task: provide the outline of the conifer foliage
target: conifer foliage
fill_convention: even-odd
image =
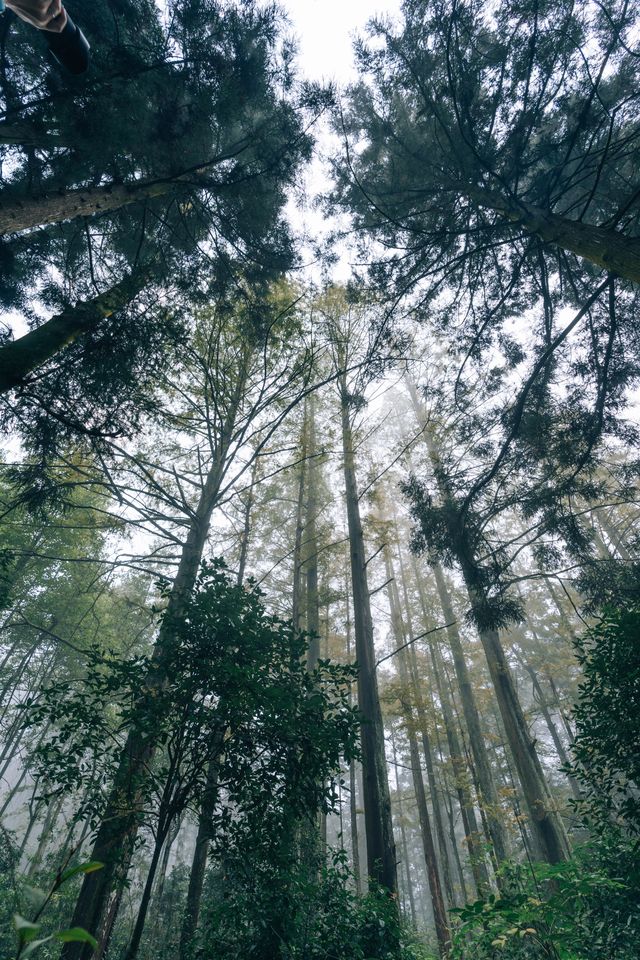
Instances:
[[[261,0],[70,0],[69,10],[92,43],[92,63],[84,77],[70,77],[47,55],[42,35],[9,11],[0,17],[0,301],[6,310],[0,344],[0,590],[0,953],[22,960],[521,960],[635,960],[640,952],[638,626],[640,539],[638,431],[640,236],[638,11],[629,0],[399,0],[388,17],[374,14],[355,39],[350,86],[308,83],[284,9]],[[328,215],[317,236],[298,235],[310,201]]]

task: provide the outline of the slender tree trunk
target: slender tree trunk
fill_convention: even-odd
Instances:
[[[124,960],[133,960],[137,955],[145,925],[157,870],[162,852],[169,832],[170,823],[167,823],[166,827],[156,839],[143,891],[130,941],[124,956]]]
[[[436,582],[436,587],[445,623],[449,625],[446,632],[453,659],[457,685],[460,696],[471,751],[473,758],[481,808],[488,827],[496,860],[499,865],[509,858],[509,843],[502,819],[502,812],[488,756],[472,685],[452,604],[443,571],[438,560],[431,563]],[[406,377],[407,386],[417,420],[425,431],[425,440],[430,457],[434,456],[429,434],[429,425],[425,417],[415,384]],[[423,590],[420,576],[416,570],[419,588]]]
[[[556,810],[533,742],[529,734],[524,716],[515,688],[512,676],[497,630],[479,629],[480,638],[484,649],[502,720],[524,794],[533,830],[545,860],[553,864],[567,859],[570,854],[569,842],[561,819]],[[478,567],[464,528],[457,524],[451,544],[462,573],[476,620],[481,623],[481,612],[486,605]],[[425,439],[442,500],[455,512],[455,502],[451,496],[431,429],[422,416],[415,386],[410,384],[414,406],[421,422],[425,427]]]
[[[362,889],[359,846],[359,833],[357,813],[357,776],[356,761],[351,759],[349,769],[350,795],[350,820],[351,836],[352,864],[357,896],[361,895]],[[346,618],[346,633],[347,661],[351,664],[351,625],[349,587],[347,576],[345,586]],[[353,700],[353,691],[351,690],[349,699]]]
[[[446,631],[453,659],[455,673],[472,754],[480,793],[480,800],[486,819],[498,865],[509,858],[509,845],[503,821],[501,807],[487,751],[471,680],[446,582],[441,566],[436,560],[432,567],[445,623],[450,625]]]
[[[138,271],[94,298],[68,307],[32,331],[0,348],[0,395],[22,383],[28,375],[82,335],[93,329],[98,323],[131,302],[149,280],[150,274],[144,271]]]
[[[240,545],[240,550],[237,580],[238,585],[241,585],[244,579],[249,542],[251,534],[251,513],[253,508],[257,475],[259,464],[259,460],[256,456],[253,463],[251,473],[250,485],[244,507],[243,526]]]
[[[521,655],[516,652],[516,656],[531,680],[535,700],[539,707],[555,748],[560,763],[566,768],[569,764],[570,760],[548,706],[544,691],[534,668],[529,665]],[[581,795],[578,785],[574,778],[564,771],[575,799],[579,800]]]
[[[384,743],[384,730],[378,693],[374,644],[365,552],[356,477],[347,382],[344,374],[340,384],[343,451],[351,566],[356,654],[358,665],[358,701],[363,720],[361,731],[363,768],[363,794],[367,848],[368,874],[393,894],[397,890],[395,844],[393,834],[390,799]]]
[[[217,758],[209,763],[205,791],[198,823],[198,830],[190,874],[189,884],[179,946],[179,960],[184,960],[192,955],[193,940],[198,925],[209,847],[212,836],[212,825],[213,815],[218,795],[218,778],[219,764]]]
[[[39,839],[38,845],[32,857],[30,858],[26,875],[30,879],[32,879],[41,865],[45,851],[51,839],[52,828],[57,822],[61,812],[64,801],[64,797],[60,797],[57,801],[53,802],[48,805],[45,817],[43,822]]]
[[[631,553],[623,543],[619,534],[613,523],[609,519],[603,511],[598,511],[596,515],[597,521],[600,526],[609,539],[621,559],[628,562],[633,559]]]
[[[459,743],[451,700],[442,676],[443,671],[441,657],[437,642],[432,639],[428,642],[436,689],[442,711],[449,754],[453,770],[456,790],[472,872],[478,892],[481,896],[491,888],[483,855],[477,847],[480,837],[474,807],[469,788],[467,764]],[[428,629],[431,625],[431,619],[428,615],[423,585],[417,569],[414,556],[414,572],[424,623]],[[463,870],[458,853],[452,820],[450,827],[452,845],[459,870],[464,899],[468,900]],[[405,608],[409,612],[409,601],[405,571],[401,548],[398,552]],[[412,626],[409,620],[410,633],[414,635]],[[415,677],[417,683],[417,671],[414,666]]]
[[[422,773],[418,746],[413,717],[408,702],[401,703],[410,752],[410,762],[419,816],[420,828],[437,938],[441,957],[447,957],[450,947],[450,934],[446,907],[442,889],[433,832],[429,815]],[[406,691],[409,682],[405,651],[401,650],[397,655],[401,681]]]
[[[550,686],[554,700],[555,707],[562,721],[569,743],[573,745],[575,735],[568,717],[565,710],[553,677],[550,671],[545,671],[546,678]]]
[[[304,529],[304,504],[308,448],[307,437],[308,406],[305,402],[303,421],[299,446],[300,456],[296,513],[296,521],[293,556],[292,609],[292,619],[295,630],[300,630],[302,623],[301,599],[302,595],[302,545]]]
[[[444,677],[444,665],[437,640],[431,638],[429,645],[430,654],[435,682],[442,711],[449,752],[453,769],[455,784],[472,872],[479,897],[484,897],[491,889],[489,874],[482,850],[482,838],[471,793],[467,760],[460,745],[454,712],[454,707]],[[425,603],[422,584],[416,569],[416,579],[422,607],[425,626],[431,625]]]
[[[393,728],[391,730],[391,737],[393,761],[395,766],[396,798],[398,813],[398,818],[400,829],[402,854],[405,870],[405,874],[410,911],[413,928],[417,930],[417,919],[414,895],[410,869],[410,864],[404,818],[403,804],[398,772],[398,764],[395,734]]]
[[[544,859],[553,864],[567,859],[571,853],[565,829],[552,798],[514,686],[513,678],[497,631],[492,629],[480,629],[480,634],[505,731],[522,788],[532,827]],[[483,603],[476,585],[476,572],[472,562],[461,553],[458,557],[473,608],[482,607]]]
[[[454,906],[455,902],[446,837],[439,793],[435,778],[431,745],[428,733],[426,710],[416,676],[411,667],[411,655],[406,647],[399,653],[401,674],[404,674],[403,682],[408,683],[407,694],[411,693],[416,710],[418,723],[417,727],[420,731],[431,799],[435,832],[439,853],[439,864],[442,884],[448,906]],[[402,648],[413,635],[412,629],[407,639],[389,545],[385,543],[383,550],[392,623],[397,645]]]
[[[317,665],[320,656],[318,574],[318,551],[317,530],[318,496],[317,492],[318,478],[317,449],[315,419],[315,396],[311,393],[307,399],[308,411],[307,457],[308,456],[306,505],[304,556],[304,570],[306,585],[306,629],[309,635],[309,644],[307,658],[307,668],[312,671]]]
[[[572,642],[576,639],[576,632],[569,620],[561,598],[549,578],[544,578],[543,582],[558,612],[559,620],[567,639]]]

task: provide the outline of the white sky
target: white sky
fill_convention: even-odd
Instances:
[[[400,0],[321,0],[281,0],[281,5],[289,12],[294,32],[298,39],[300,56],[299,63],[300,72],[311,80],[334,80],[341,84],[347,83],[355,78],[352,63],[351,37],[354,31],[361,31],[370,17],[376,14],[396,14],[400,8]]]
[[[281,6],[288,12],[292,32],[298,43],[298,70],[301,77],[314,81],[334,82],[339,89],[356,80],[352,44],[354,34],[363,32],[368,20],[376,14],[393,16],[399,13],[402,0],[304,0],[280,0]],[[334,225],[322,211],[313,208],[313,200],[331,187],[322,155],[340,150],[340,145],[329,135],[327,123],[321,121],[314,131],[316,141],[316,155],[304,175],[304,199],[299,196],[289,202],[288,216],[296,232],[319,241]],[[332,269],[332,281],[345,283],[351,276],[353,265],[348,249],[340,247],[340,262]],[[306,266],[298,276],[298,280],[320,281],[319,273],[310,250],[301,244],[302,261]]]

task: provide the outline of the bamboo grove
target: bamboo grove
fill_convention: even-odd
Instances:
[[[640,70],[638,13],[629,1],[403,0],[396,17],[373,17],[353,44],[357,78],[343,90],[307,81],[283,10],[252,0],[177,0],[160,8],[148,0],[98,0],[88,8],[71,2],[96,54],[87,77],[70,79],[45,57],[32,29],[8,14],[0,18],[0,299],[0,415],[4,430],[0,470],[0,938],[6,957],[125,960],[633,960],[640,947],[640,586],[638,476]],[[296,207],[302,195],[322,213],[317,236],[303,236]],[[308,174],[322,154],[328,178],[315,189]]]

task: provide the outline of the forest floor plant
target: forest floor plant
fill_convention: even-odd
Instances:
[[[637,791],[640,767],[637,733],[640,723],[640,651],[637,640],[640,630],[640,610],[633,602],[623,609],[606,607],[597,622],[575,644],[583,672],[579,698],[573,712],[576,734],[570,771],[580,785],[581,797],[574,805],[580,822],[589,832],[589,840],[574,850],[572,861],[554,865],[508,865],[501,895],[479,900],[457,912],[459,921],[452,956],[456,960],[546,960],[636,960],[640,938],[640,808]]]

